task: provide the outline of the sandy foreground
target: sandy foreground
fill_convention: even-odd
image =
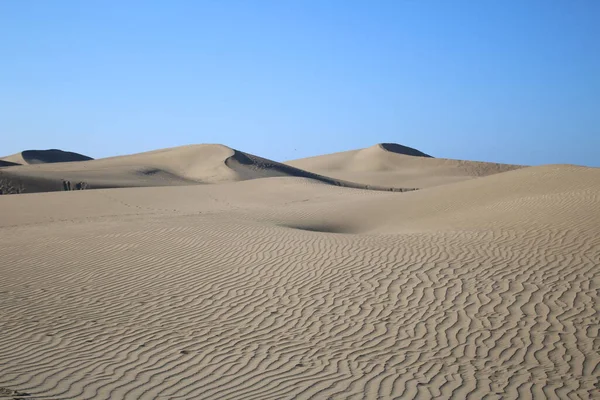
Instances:
[[[457,399],[600,398],[600,169],[563,165],[528,167],[438,159],[404,154],[382,146],[280,164],[220,146],[192,146],[101,160],[9,166],[0,169],[0,179],[15,180],[39,193],[0,196],[0,397],[54,399],[369,399],[453,398]],[[83,182],[108,189],[60,191],[64,179]],[[419,187],[417,191],[391,191]]]

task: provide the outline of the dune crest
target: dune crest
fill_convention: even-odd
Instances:
[[[93,160],[93,158],[78,153],[54,149],[50,149],[48,150],[26,150],[19,153],[1,158],[0,159],[1,160],[23,165],[34,164],[59,163],[70,162],[75,162]]]
[[[418,150],[413,148],[395,143],[381,143],[377,145],[377,146],[388,152],[410,156],[423,157],[433,158],[433,157]]]
[[[0,159],[0,167],[4,167],[17,166],[22,164],[20,164]]]
[[[16,166],[3,169],[0,173],[3,179],[21,182],[27,193],[58,191],[74,187],[84,187],[88,189],[130,187],[173,186],[229,182],[272,177],[288,176],[310,178],[326,184],[365,189],[393,191],[403,191],[415,189],[392,185],[386,186],[351,182],[310,172],[217,144],[204,144],[183,146],[129,155],[70,163],[51,163]]]
[[[286,164],[308,171],[339,179],[374,185],[424,188],[457,182],[504,172],[525,167],[524,166],[483,162],[469,161],[435,158],[415,149],[397,144],[383,143],[368,148],[294,160],[285,162]]]

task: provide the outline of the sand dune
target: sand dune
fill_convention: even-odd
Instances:
[[[461,181],[508,171],[524,167],[515,165],[434,158],[416,149],[391,143],[383,143],[368,148],[325,155],[290,161],[285,164],[312,172],[344,180],[351,180],[358,183],[383,186],[391,186],[423,188]]]
[[[55,149],[51,149],[49,150],[27,150],[13,155],[0,158],[0,161],[4,161],[20,165],[34,164],[57,163],[81,161],[85,161],[92,160],[92,158],[81,154]]]
[[[228,159],[236,152],[227,148],[189,147],[170,157],[171,150],[76,164],[132,169],[152,162],[181,179],[215,181],[221,184],[113,189],[0,197],[0,326],[0,395],[15,396],[14,390],[40,398],[156,399],[161,398],[201,399],[528,398],[594,398],[599,397],[600,169],[560,165],[524,168],[475,179],[470,178],[511,167],[404,156],[424,162],[446,162],[466,180],[406,193],[351,189],[265,167],[267,162],[249,155]],[[383,150],[374,148],[361,153],[326,156],[342,168],[359,168],[356,159]],[[414,173],[412,179],[438,183],[451,176],[432,166],[426,172]],[[395,157],[365,169],[395,174]],[[244,180],[275,171],[282,176]],[[418,166],[417,161],[402,161],[406,165]]]
[[[15,166],[21,165],[20,164],[8,161],[7,161],[0,159],[0,167],[4,167]]]
[[[338,186],[364,188],[368,185],[327,177],[246,153],[221,145],[191,145],[124,156],[77,162],[47,163],[34,163],[33,160],[41,159],[43,156],[30,156],[26,158],[30,164],[3,169],[0,173],[0,178],[24,187],[24,193],[59,191],[65,190],[65,182],[70,183],[66,189],[79,187],[83,185],[88,189],[130,187],[174,186],[211,183],[218,183],[279,176],[305,177]],[[374,184],[369,189],[403,191],[413,189],[393,185],[381,186]],[[4,160],[19,160],[14,157],[8,157]],[[48,161],[50,156],[45,156]]]
[[[0,173],[7,179],[23,182],[26,193],[63,190],[64,180],[72,183],[85,182],[88,188],[106,188],[183,185],[236,180],[236,174],[224,164],[225,159],[233,155],[233,150],[223,146],[199,145],[160,150],[137,154],[71,163],[62,163],[27,165],[4,169]]]

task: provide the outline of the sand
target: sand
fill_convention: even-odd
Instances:
[[[5,165],[0,171],[0,181],[7,182],[6,186],[23,188],[18,193],[31,193],[73,190],[82,186],[88,189],[167,186],[176,186],[232,182],[259,178],[287,176],[308,178],[336,186],[400,192],[417,189],[395,185],[391,182],[385,185],[353,182],[322,175],[270,160],[224,146],[215,144],[203,144],[178,147],[130,155],[93,160],[87,160],[77,153],[61,152],[57,150],[39,151],[23,151],[20,155],[3,157],[4,162],[22,162],[16,166]],[[47,156],[27,157],[23,154],[42,154]],[[43,158],[48,162],[31,162]],[[49,157],[47,151],[55,156]]]
[[[370,185],[424,188],[476,178],[522,168],[524,166],[505,164],[434,158],[413,148],[387,143],[382,143],[368,148],[313,157],[290,161],[285,164],[312,172],[329,176],[333,178],[347,180]]]
[[[600,169],[561,165],[520,168],[491,164],[443,160],[392,153],[404,159],[397,166],[379,145],[361,152],[372,164],[363,167],[380,178],[375,184],[429,183],[420,190],[403,193],[352,188],[296,174],[269,160],[235,157],[237,151],[223,146],[193,146],[109,159],[50,165],[6,167],[12,174],[40,179],[55,172],[125,182],[133,181],[140,167],[160,169],[186,184],[42,193],[0,196],[0,397],[83,399],[201,399],[574,398],[588,399],[600,397],[600,312]],[[357,153],[321,156],[348,174],[359,165]],[[393,180],[402,173],[401,164],[414,166],[403,182]]]
[[[19,165],[21,165],[55,163],[70,162],[92,160],[92,158],[78,153],[70,152],[57,149],[51,149],[47,150],[26,150],[16,154],[0,158],[0,161],[3,161]]]

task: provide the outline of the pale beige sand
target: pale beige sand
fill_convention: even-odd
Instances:
[[[47,152],[26,157],[28,163],[16,156],[5,157],[4,161],[19,162],[32,165],[21,165],[3,168],[0,172],[0,180],[23,188],[23,193],[62,191],[67,180],[72,188],[78,183],[83,184],[88,189],[134,187],[175,186],[230,182],[268,177],[289,176],[310,178],[338,186],[364,188],[369,184],[351,182],[320,175],[246,153],[222,145],[210,144],[184,146],[124,156],[77,162],[51,162]],[[370,185],[369,189],[402,191],[416,189],[397,186],[392,183],[384,186]],[[63,161],[69,158],[64,154],[77,154],[61,152]],[[49,162],[31,162],[43,158]],[[61,160],[57,155],[53,160]]]
[[[600,169],[555,165],[528,168],[407,193],[394,193],[343,188],[299,177],[277,177],[211,185],[114,189],[0,196],[0,385],[6,395],[16,390],[46,399],[204,399],[525,398],[598,398],[600,369],[599,313],[600,267]],[[193,170],[183,158],[180,167],[193,177],[224,176],[229,170]]]
[[[372,185],[421,188],[456,182],[513,170],[524,166],[483,162],[433,158],[417,150],[395,144],[382,143],[368,148],[301,159],[286,162],[286,164],[312,172],[329,176],[334,178]]]

